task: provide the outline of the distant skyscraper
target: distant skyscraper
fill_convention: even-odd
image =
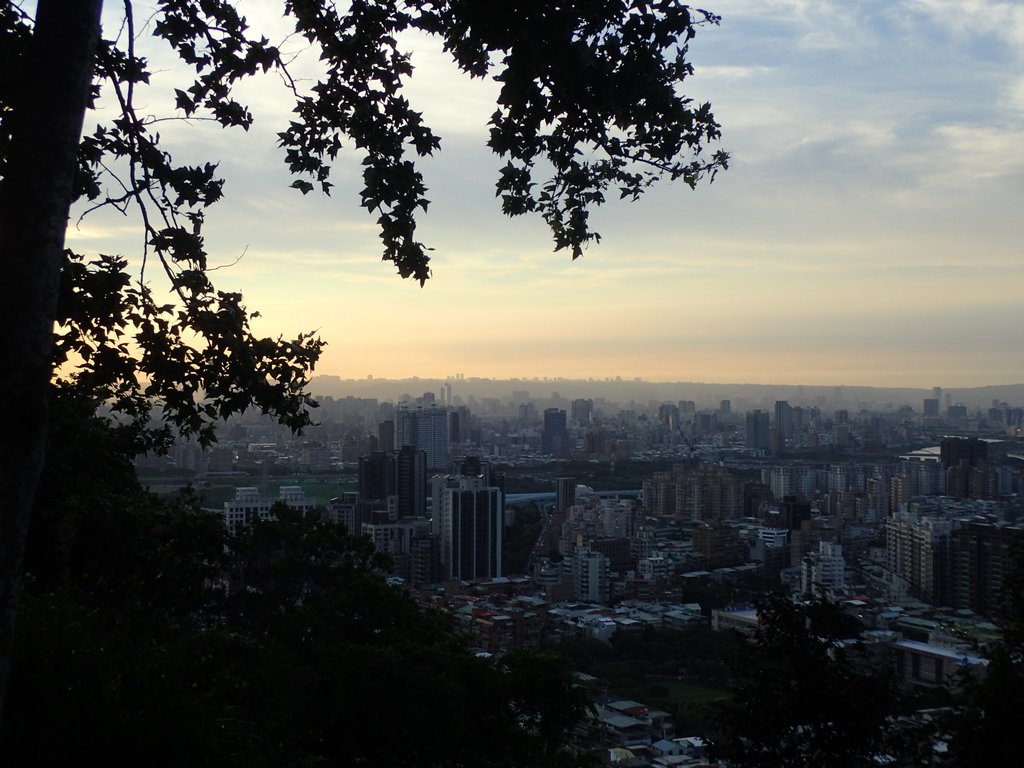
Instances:
[[[541,449],[543,454],[558,455],[568,454],[570,450],[569,437],[567,426],[566,411],[555,408],[549,408],[544,410],[544,424],[541,439]]]
[[[731,401],[727,399],[723,399],[720,403],[719,413],[723,416],[727,416],[731,414]]]
[[[395,450],[395,422],[390,419],[380,422],[378,429],[378,448],[382,451],[390,451]]]
[[[944,438],[940,444],[940,456],[942,464],[946,467],[954,467],[965,461],[971,467],[976,466],[979,462],[986,461],[988,457],[988,442],[975,438]]]
[[[378,510],[387,510],[389,519],[393,522],[405,517],[423,517],[426,513],[427,476],[425,453],[410,446],[405,446],[397,452],[376,452],[360,457],[358,472],[359,502],[363,514]]]
[[[393,517],[399,519],[406,517],[424,517],[426,513],[427,479],[427,461],[425,452],[404,445],[395,455],[395,494],[397,498],[397,510]]]
[[[571,407],[571,416],[573,424],[580,426],[584,426],[590,424],[592,419],[593,403],[593,399],[573,399]]]
[[[791,430],[791,409],[787,401],[776,401],[774,409],[774,425],[770,434],[770,447],[773,452],[777,454],[781,454],[785,452],[786,444],[786,439]]]
[[[950,420],[965,420],[968,416],[968,411],[966,405],[962,404],[955,405],[949,405],[946,410],[947,416]]]
[[[448,432],[450,444],[456,444],[462,442],[461,415],[458,410],[450,410],[448,413]]]
[[[925,398],[923,401],[923,416],[927,418],[938,418],[940,411],[940,400],[937,398]]]
[[[768,450],[770,441],[769,413],[759,410],[755,410],[746,414],[746,444],[747,450],[755,452]]]
[[[575,505],[576,501],[576,489],[577,485],[575,477],[561,477],[556,479],[556,495],[555,512],[559,513],[563,512],[568,508]]]
[[[670,429],[674,430],[678,428],[680,423],[680,412],[678,406],[674,404],[663,404],[659,406],[658,415],[659,422]]]
[[[782,435],[786,436],[790,434],[791,428],[791,409],[788,401],[781,400],[776,402],[774,407],[775,415],[775,425]]]
[[[470,410],[467,406],[462,405],[451,408],[452,417],[450,420],[450,431],[449,440],[450,444],[462,443],[472,439],[473,418]]]
[[[505,474],[493,472],[490,463],[482,460],[479,455],[468,455],[457,466],[458,475],[469,477],[481,477],[485,486],[498,488],[504,496],[505,492]]]
[[[358,489],[359,499],[366,505],[374,505],[378,509],[385,508],[387,497],[394,493],[394,457],[390,452],[378,451],[360,457],[358,464]]]

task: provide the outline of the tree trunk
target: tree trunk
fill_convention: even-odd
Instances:
[[[72,195],[78,145],[90,91],[102,0],[39,0],[31,48],[22,72],[4,74],[18,78],[18,97],[10,106],[11,141],[5,176],[0,182],[0,402],[4,409],[4,424],[0,434],[0,719],[9,676],[14,625],[29,518],[43,462],[47,430],[47,404],[52,373],[51,357],[61,258]]]

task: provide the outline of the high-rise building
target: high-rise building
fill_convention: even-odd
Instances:
[[[549,408],[544,410],[544,423],[541,438],[541,452],[550,455],[565,455],[569,453],[571,448],[567,425],[566,410],[554,408]]]
[[[956,405],[950,405],[946,407],[947,417],[952,421],[962,421],[968,419],[968,410],[965,404],[960,403]]]
[[[771,429],[769,439],[769,446],[773,453],[778,454],[784,454],[786,447],[786,439],[790,436],[792,429],[792,414],[791,409],[787,401],[776,401],[774,408],[774,423]]]
[[[746,447],[748,451],[757,452],[766,451],[770,448],[769,413],[759,410],[755,410],[746,414]]]
[[[776,428],[782,436],[789,436],[791,432],[791,408],[788,401],[781,400],[776,402],[774,407],[775,423]]]
[[[715,519],[722,520],[734,519],[742,516],[744,507],[744,482],[738,475],[728,469],[708,463],[694,464],[678,464],[668,471],[657,472],[643,483],[643,499],[646,510],[652,515],[663,516],[675,515],[695,521]]]
[[[360,457],[358,463],[358,489],[359,499],[367,504],[376,504],[377,509],[385,508],[387,497],[394,493],[394,461],[393,452],[387,451],[377,451]]]
[[[1014,566],[1013,552],[1024,545],[1024,529],[1018,526],[971,523],[952,534],[950,546],[951,572],[951,601],[954,608],[967,609],[986,617],[997,618],[1006,608],[1007,596],[1004,592],[1005,579]]]
[[[447,412],[448,424],[448,435],[449,445],[461,442],[460,413],[456,410],[450,410]]]
[[[920,516],[914,513],[899,512],[885,524],[887,562],[888,570],[906,581],[915,596],[932,604],[941,606],[950,605],[949,581],[950,577],[949,557],[950,537],[955,525],[954,521],[939,517]]]
[[[696,414],[692,417],[693,431],[696,436],[705,436],[710,435],[718,431],[718,416],[717,412],[702,412]]]
[[[820,591],[831,596],[841,591],[845,585],[845,561],[842,555],[842,546],[836,543],[825,541],[820,541],[818,551],[809,553],[803,558],[801,576],[801,590],[803,594],[814,594]]]
[[[576,504],[576,491],[577,485],[575,477],[561,477],[556,479],[556,494],[555,513],[561,513]]]
[[[444,575],[446,579],[467,580],[481,578],[495,578],[502,575],[502,546],[504,523],[503,495],[498,487],[486,485],[483,476],[457,476],[437,476],[433,479],[434,527],[440,538],[440,557]]]
[[[333,522],[343,525],[348,532],[355,532],[360,531],[363,520],[362,508],[359,502],[359,492],[348,491],[341,494],[341,496],[332,498],[329,502],[327,508],[330,518]]]
[[[603,553],[593,550],[588,547],[582,547],[575,552],[572,559],[572,569],[574,592],[575,599],[583,601],[605,604],[609,597],[609,558]]]
[[[658,419],[660,423],[673,430],[678,429],[680,422],[680,414],[678,405],[666,403],[659,406],[658,415]]]
[[[789,531],[801,529],[803,522],[810,519],[811,515],[811,506],[809,502],[797,496],[790,495],[784,496],[780,508],[781,524]]]
[[[388,452],[379,451],[360,457],[358,471],[359,503],[364,516],[375,510],[386,510],[388,519],[393,522],[405,517],[423,517],[426,513],[427,478],[426,453],[406,444],[401,450]]]
[[[429,521],[425,518],[405,518],[396,522],[364,522],[361,527],[361,533],[369,538],[378,552],[390,555],[404,555],[410,553],[411,541],[415,535],[429,534]]]
[[[907,502],[915,496],[938,494],[942,492],[943,482],[942,464],[932,459],[909,459],[901,462],[900,468],[902,477],[904,481],[900,496],[900,502]]]
[[[415,587],[435,583],[441,580],[442,574],[440,555],[440,536],[432,533],[418,533],[412,537],[410,544],[410,582]]]
[[[961,498],[990,498],[994,489],[990,471],[986,464],[988,455],[988,443],[976,438],[946,438],[941,441],[940,448],[941,461],[944,468],[944,487],[946,495]]]
[[[573,399],[571,406],[571,416],[573,424],[577,426],[585,426],[591,423],[593,412],[593,399]]]
[[[433,470],[446,468],[448,460],[449,434],[449,418],[447,409],[434,407],[410,409],[406,407],[400,407],[396,414],[396,445],[400,448],[404,446],[411,446],[426,453],[427,468]]]
[[[422,517],[426,515],[427,479],[427,459],[424,451],[415,449],[410,446],[403,446],[395,455],[394,464],[395,470],[394,491],[397,501],[395,511],[391,512],[391,517],[396,520],[407,517]],[[390,513],[392,505],[388,505]]]
[[[953,438],[941,439],[940,448],[940,460],[947,467],[954,467],[965,461],[971,467],[988,458],[988,443],[977,438]]]
[[[369,538],[377,551],[389,555],[392,563],[393,573],[416,585],[438,581],[437,573],[430,570],[429,552],[431,539],[435,537],[430,532],[430,521],[422,517],[406,517],[394,522],[363,522],[361,528],[361,533]]]
[[[279,491],[279,496],[276,500],[263,497],[257,487],[237,487],[235,499],[224,503],[224,519],[226,528],[230,534],[235,534],[258,521],[268,521],[278,519],[273,504],[280,503],[304,515],[316,510],[316,500],[306,496],[302,488],[298,486],[282,486]]]
[[[738,529],[723,525],[719,520],[712,520],[695,529],[693,535],[693,548],[694,552],[705,556],[705,567],[709,569],[734,566],[742,564],[745,556],[745,547],[741,540]]]

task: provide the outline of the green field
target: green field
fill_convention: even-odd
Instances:
[[[281,486],[301,486],[306,494],[316,499],[319,504],[326,505],[332,497],[340,496],[344,492],[356,490],[356,482],[349,477],[329,478],[320,477],[312,478],[301,476],[286,476],[263,479],[258,477],[221,477],[193,482],[192,487],[200,497],[202,506],[208,508],[221,508],[225,502],[234,498],[238,487],[254,486],[258,488],[263,496],[272,499],[277,498]],[[171,493],[183,488],[183,482],[170,482],[165,478],[153,478],[151,482],[144,478],[140,478],[141,482],[155,493]]]
[[[663,678],[647,678],[648,690],[654,689],[658,693],[665,693],[661,689],[667,689],[668,694],[658,697],[679,707],[701,704],[729,697],[729,692],[720,688],[702,686],[679,680]]]

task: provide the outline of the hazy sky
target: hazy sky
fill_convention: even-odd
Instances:
[[[553,248],[540,218],[503,219],[493,188],[499,162],[486,152],[486,118],[493,110],[494,84],[463,80],[428,41],[407,39],[417,71],[408,96],[442,138],[442,153],[423,165],[432,203],[417,233],[433,249],[433,278],[422,289],[381,262],[374,218],[358,206],[358,154],[339,161],[332,199],[292,191],[274,137],[289,118],[287,94],[272,77],[245,89],[258,125],[249,135],[198,125],[170,124],[160,132],[179,161],[221,160],[226,199],[210,210],[205,231],[213,264],[240,262],[216,274],[219,289],[243,291],[249,308],[262,312],[256,330],[272,336],[316,329],[329,344],[317,372],[351,377],[466,376],[642,377],[651,380],[963,387],[1024,381],[1024,3],[978,0],[721,0],[707,5],[723,17],[721,26],[702,29],[690,49],[696,73],[686,88],[692,97],[713,102],[732,167],[709,186],[663,185],[636,203],[608,205],[592,217],[604,240],[575,262]],[[141,246],[136,221],[100,213],[68,233],[77,248],[137,255]],[[168,55],[153,50],[154,89],[165,94],[182,80]],[[256,29],[281,30],[271,3],[242,2]],[[151,94],[152,110],[159,111],[163,96]]]

